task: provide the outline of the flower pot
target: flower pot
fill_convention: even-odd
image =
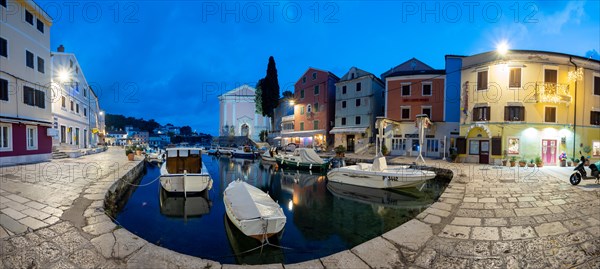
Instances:
[[[528,163],[527,166],[530,167],[535,167],[535,164],[533,163]]]
[[[539,167],[543,167],[543,163],[536,163],[536,166]]]
[[[129,161],[133,161],[135,156],[133,153],[129,153],[127,156]]]
[[[525,167],[526,165],[526,163],[524,162],[519,162],[519,166],[521,167]]]
[[[566,160],[561,160],[560,163],[561,168],[562,167],[566,167]]]
[[[508,161],[506,160],[502,160],[502,166],[506,166]]]
[[[570,161],[568,161],[567,164],[568,167],[572,166],[572,162]]]
[[[510,161],[510,167],[514,167],[515,166],[515,162],[514,161]]]

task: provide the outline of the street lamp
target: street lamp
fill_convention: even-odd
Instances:
[[[289,105],[292,106],[296,105],[295,104],[295,100],[291,99],[289,101]]]
[[[497,45],[497,51],[500,55],[505,56],[508,51],[508,45],[506,41],[502,41],[501,43]]]

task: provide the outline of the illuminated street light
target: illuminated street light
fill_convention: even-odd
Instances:
[[[68,71],[63,69],[58,72],[58,77],[60,81],[64,83],[65,82],[69,80],[70,79],[70,75]]]
[[[500,55],[505,56],[508,51],[508,43],[507,45],[506,41],[502,41],[501,43],[497,45],[497,51]]]
[[[295,100],[291,99],[289,101],[289,105],[293,106],[294,104],[295,106]]]

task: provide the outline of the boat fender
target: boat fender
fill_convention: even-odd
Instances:
[[[313,166],[312,162],[309,167],[309,169],[312,169],[312,164]]]
[[[299,162],[297,162],[297,167],[299,167]]]
[[[384,186],[389,187],[390,187],[389,177],[385,176],[387,177],[384,177]]]

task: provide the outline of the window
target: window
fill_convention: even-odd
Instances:
[[[422,107],[422,114],[426,114],[430,120],[431,118],[431,110],[432,108],[428,106],[426,107]]]
[[[314,105],[314,112],[318,112],[319,110],[319,105],[320,104],[316,103]]]
[[[71,111],[74,111],[74,103],[71,99],[70,104]]]
[[[79,128],[75,128],[74,139],[75,145],[79,145],[79,134],[80,130],[79,132],[80,129]]]
[[[401,119],[410,119],[410,107],[401,107]]]
[[[62,125],[60,127],[60,142],[62,143],[66,143],[66,126]]]
[[[509,87],[512,88],[520,88],[521,86],[521,68],[512,68],[510,69],[509,80]]]
[[[596,157],[600,157],[600,141],[593,141],[592,144],[592,156]]]
[[[346,94],[347,92],[347,86],[342,86],[342,94]]]
[[[0,126],[0,151],[11,151],[12,149],[12,128],[11,124],[7,124],[1,123]]]
[[[24,86],[23,89],[23,103],[32,106],[36,105],[35,104],[35,100],[34,102],[35,96],[35,91],[33,88],[26,86]]]
[[[25,18],[26,22],[30,23],[29,24],[33,25],[33,14],[31,13],[27,10],[25,10]]]
[[[318,73],[314,72],[312,74],[312,78],[314,81],[317,77],[317,74]]]
[[[26,51],[26,66],[33,69],[34,67],[34,56],[32,52]]]
[[[76,107],[76,111],[75,111],[78,115],[79,113],[79,105],[77,102]]]
[[[545,122],[553,123],[556,122],[556,107],[545,107]]]
[[[315,85],[314,89],[314,93],[315,95],[319,94],[319,85]]]
[[[487,70],[485,71],[481,71],[477,73],[477,90],[487,90],[488,84],[488,72]]]
[[[469,143],[469,154],[472,155],[478,155],[479,153],[479,140],[470,140]]]
[[[557,74],[558,70],[552,69],[545,69],[544,72],[544,82],[549,83],[555,83],[555,85],[558,81],[558,77]]]
[[[304,92],[304,90],[301,90],[300,93],[300,98],[302,98],[303,99],[305,95]]]
[[[37,126],[27,126],[26,130],[27,132],[27,150],[36,150],[38,149],[37,140]]]
[[[361,104],[361,99],[360,98],[355,100],[356,107],[359,107]]]
[[[593,125],[600,125],[600,111],[591,111],[590,120],[590,124]]]
[[[307,113],[311,113],[312,111],[312,107],[309,103],[309,105],[307,105],[307,111],[306,109]]]
[[[84,110],[84,116],[88,117],[87,116],[87,108],[84,108],[83,112]]]
[[[524,107],[520,106],[505,106],[504,116],[504,120],[507,121],[524,121],[525,119],[525,111]]]
[[[357,125],[361,124],[361,117],[360,116],[356,116],[355,120],[355,124]]]
[[[484,106],[486,107],[477,107],[473,109],[473,114],[472,121],[489,121],[490,119],[490,107],[488,106]]]
[[[0,37],[0,56],[7,57],[8,57],[8,41],[5,39]]]
[[[34,90],[35,102],[35,106],[36,106],[43,109],[45,108],[45,92],[40,90]]]
[[[303,115],[304,115],[305,109],[304,111],[304,106],[301,106],[300,109],[300,114]]]
[[[319,121],[313,121],[313,130],[318,130],[319,128]]]
[[[356,85],[356,89],[357,93],[359,91],[361,91],[362,87],[361,81],[360,83],[359,81]]]
[[[593,83],[594,89],[594,95],[600,95],[600,76],[594,76],[594,85]]]
[[[87,88],[86,90],[84,87],[83,92],[84,97],[87,97]]]
[[[61,104],[62,108],[66,108],[66,100],[65,96],[61,96]]]
[[[39,32],[44,33],[44,23],[38,19],[37,20],[37,27],[38,31],[41,31]]]
[[[405,84],[401,86],[402,96],[410,96],[411,94],[411,88],[410,84]]]
[[[72,60],[69,60],[70,65],[70,69],[71,67],[72,69],[74,64]]]
[[[347,118],[343,117],[341,119],[341,125],[344,126],[346,125],[346,119]]]
[[[8,98],[8,81],[4,79],[0,79],[0,100],[6,101],[10,100]]]
[[[346,108],[346,103],[347,105],[346,101],[342,101],[342,108]]]
[[[432,94],[432,84],[430,83],[426,83],[422,84],[422,95],[425,96],[431,96]]]
[[[304,122],[300,122],[300,130],[303,131],[304,129]]]
[[[37,69],[38,67],[38,72],[43,73],[45,73],[45,65],[44,67],[45,63],[43,58],[39,57],[37,59],[38,66]]]

